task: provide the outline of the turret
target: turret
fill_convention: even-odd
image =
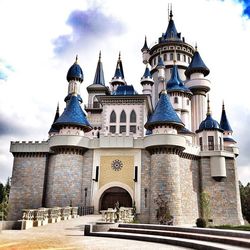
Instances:
[[[187,129],[191,129],[191,115],[190,117],[191,109],[191,102],[192,92],[187,88],[179,77],[178,68],[174,60],[174,65],[172,69],[171,76],[170,80],[167,83],[167,91],[170,97],[171,102],[173,106],[173,107],[185,125]]]
[[[145,71],[142,77],[141,76],[141,80],[140,82],[143,87],[143,91],[142,89],[143,94],[153,95],[152,94],[152,87],[154,84],[154,82],[148,66],[148,65],[147,63]]]
[[[210,81],[205,78],[209,73],[210,72],[209,70],[203,61],[198,51],[197,52],[197,47],[196,45],[196,50],[194,54],[191,62],[187,69],[186,68],[185,74],[188,80],[185,85],[192,91],[193,95],[191,103],[192,109],[192,131],[196,131],[199,127],[200,124],[204,119],[206,115],[206,94],[210,89]]]
[[[235,146],[236,142],[232,137],[233,130],[232,129],[227,118],[224,102],[223,101],[222,110],[222,111],[220,123],[220,127],[224,130],[223,133],[223,137],[224,145],[230,147]]]
[[[207,114],[206,119],[202,121],[200,125],[198,130],[196,132],[198,136],[199,143],[201,150],[201,154],[205,153],[206,157],[210,157],[210,161],[211,177],[213,177],[216,181],[220,181],[222,178],[226,177],[226,166],[225,157],[221,155],[223,154],[217,153],[218,152],[224,150],[223,137],[223,130],[220,126],[218,122],[212,118],[211,111],[210,112],[209,98],[207,101]]]
[[[96,97],[96,95],[108,95],[110,94],[109,90],[107,86],[105,86],[104,74],[103,69],[103,65],[101,59],[101,52],[99,52],[99,59],[97,65],[94,79],[93,84],[92,84],[87,87],[88,97],[88,104],[85,108],[86,111],[89,112],[95,112],[93,113],[101,112],[102,110],[101,106]]]
[[[150,56],[149,53],[149,49],[147,43],[147,39],[145,35],[145,41],[143,46],[141,50],[142,54],[143,62],[145,64],[147,64]]]
[[[80,84],[83,82],[84,78],[83,72],[79,64],[78,63],[78,56],[76,56],[76,58],[75,62],[69,69],[67,73],[67,77],[66,78],[69,84],[68,85],[68,94],[65,98],[64,101],[67,102],[69,101],[72,94],[72,93],[76,93],[77,95],[78,100],[82,103],[82,99],[80,95]]]
[[[116,90],[117,86],[122,85],[126,85],[126,82],[124,78],[123,68],[121,58],[120,52],[119,55],[116,67],[114,76],[111,81],[110,83],[112,92]]]

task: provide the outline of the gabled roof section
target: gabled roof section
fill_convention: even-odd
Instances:
[[[166,90],[163,90],[161,93],[160,98],[156,106],[154,111],[150,117],[145,125],[146,130],[147,129],[151,129],[156,126],[161,125],[171,125],[177,127],[175,128],[180,128],[184,127],[184,125],[179,117],[173,108],[168,96]]]
[[[78,63],[78,56],[76,56],[76,58],[75,62],[69,69],[67,75],[67,81],[73,80],[77,80],[81,82],[83,81],[83,72],[79,64]]]
[[[220,123],[220,127],[225,131],[233,132],[233,131],[228,121],[225,109],[225,107],[224,102],[222,106],[222,111]]]
[[[164,40],[181,40],[181,33],[178,33],[173,20],[173,15],[172,10],[170,10],[169,21],[167,29],[164,35],[163,34]]]
[[[185,74],[188,78],[193,73],[203,73],[205,77],[206,76],[210,73],[210,71],[203,61],[198,51],[196,46],[196,50],[192,58],[192,60],[185,72]]]
[[[95,76],[93,84],[99,84],[105,86],[104,74],[103,70],[103,66],[101,60],[101,51],[99,54],[99,59],[97,65]]]
[[[113,92],[112,95],[121,96],[127,96],[138,95],[138,94],[134,89],[133,85],[121,85],[117,87],[116,91]]]
[[[76,95],[72,95],[69,102],[64,110],[64,111],[60,117],[58,118],[54,124],[57,128],[66,125],[76,126],[81,128],[86,132],[92,130],[92,128],[87,119],[79,103],[78,99]]]

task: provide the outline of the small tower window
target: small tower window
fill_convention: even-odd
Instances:
[[[116,121],[116,115],[115,111],[112,111],[110,117],[110,123],[115,123]]]
[[[202,152],[203,149],[202,138],[202,137],[199,138],[199,144]]]
[[[178,97],[174,97],[174,103],[178,104]]]
[[[219,137],[220,145],[220,150],[224,149],[222,147],[222,139],[223,138]]]
[[[188,106],[189,104],[189,100],[188,98],[186,103],[187,103]]]
[[[164,61],[167,61],[167,54],[164,54],[163,57]]]
[[[136,121],[136,114],[134,110],[132,110],[130,116],[130,121],[131,123],[135,123]]]
[[[170,60],[173,60],[173,53],[170,53]]]
[[[180,61],[180,54],[178,52],[177,56],[177,60]]]
[[[126,122],[126,114],[124,110],[121,112],[120,118],[120,122]]]
[[[131,125],[130,128],[130,132],[135,133],[136,133],[136,126],[135,125]]]
[[[183,61],[186,62],[186,55],[183,55]]]
[[[153,61],[153,65],[156,65],[156,58],[154,58]]]
[[[214,137],[212,136],[208,136],[208,150],[214,150]]]
[[[116,133],[116,126],[110,126],[110,133]]]
[[[120,126],[120,133],[126,132],[126,126]]]

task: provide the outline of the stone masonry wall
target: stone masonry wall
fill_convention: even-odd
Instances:
[[[26,156],[22,156],[14,157],[13,170],[12,174],[11,187],[9,201],[10,205],[10,209],[9,213],[8,220],[16,220],[21,219],[22,215],[22,209],[29,208],[37,208],[42,207],[43,191],[44,179],[46,160],[46,156],[34,156],[30,157]]]
[[[174,218],[174,224],[177,225],[182,224],[182,215],[181,200],[180,179],[179,160],[179,156],[174,154],[168,153],[156,153],[151,155],[151,180],[150,185],[151,183],[150,216],[150,223],[157,223],[156,212],[157,206],[154,201],[158,196],[159,194],[163,196],[168,202],[170,213]]]
[[[141,191],[140,189],[141,195],[141,210],[139,215],[138,216],[140,223],[149,223],[149,219],[150,199],[150,173],[151,175],[150,169],[151,161],[151,157],[149,152],[145,150],[142,150],[141,159],[142,159],[141,166]]]
[[[181,192],[182,212],[183,216],[182,220],[183,224],[190,224],[194,225],[196,221],[196,220],[199,216],[199,177],[198,160],[193,160],[182,158],[180,158],[180,182]]]
[[[82,204],[85,205],[85,188],[87,188],[86,205],[90,205],[90,194],[92,177],[91,175],[92,171],[92,167],[93,151],[88,151],[83,155],[79,154],[67,153],[59,153],[55,155],[50,156],[48,176],[47,186],[46,203],[46,207],[61,206],[67,206],[71,204],[75,206]]]
[[[239,191],[237,171],[235,159],[226,159],[226,171],[227,177],[220,182],[216,181],[211,177],[210,162],[210,158],[206,157],[201,159],[201,170],[202,190],[210,195],[211,211],[211,219],[213,220],[213,224],[242,224],[243,222],[241,210]]]

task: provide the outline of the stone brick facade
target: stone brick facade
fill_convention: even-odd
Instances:
[[[11,183],[11,187],[9,199],[10,207],[9,218],[7,219],[12,220],[21,219],[22,213],[22,209],[27,208],[37,208],[42,207],[43,196],[44,186],[44,180],[46,161],[46,155],[36,154],[21,153],[14,157],[13,169]]]

